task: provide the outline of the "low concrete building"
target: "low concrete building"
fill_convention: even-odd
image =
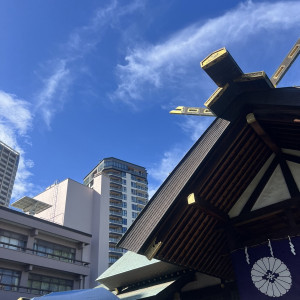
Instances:
[[[90,280],[91,244],[92,238],[91,234],[86,233],[50,222],[3,207],[0,207],[0,299],[11,300],[15,300],[21,297],[26,297],[30,298],[37,295],[47,294],[52,291],[59,291],[75,289],[88,288]]]
[[[33,198],[28,197],[24,197],[12,204],[12,206],[21,209],[26,213],[32,214],[36,217],[42,219],[77,230],[92,235],[90,249],[88,257],[94,263],[90,266],[89,281],[89,288],[97,286],[96,278],[108,268],[109,260],[108,254],[109,250],[109,178],[104,174],[94,178],[95,185],[92,189],[71,179],[66,179],[49,187],[43,192]]]

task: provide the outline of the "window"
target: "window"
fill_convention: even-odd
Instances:
[[[127,208],[127,203],[126,202],[122,202],[122,206],[123,208]]]
[[[124,233],[128,230],[127,229],[126,227],[122,227],[122,233]]]
[[[140,213],[132,212],[132,218],[135,219],[138,215]]]
[[[141,211],[142,209],[142,208],[135,204],[132,204],[132,210]]]
[[[125,216],[126,218],[127,214],[127,210],[122,210],[122,216]]]
[[[59,260],[67,262],[74,262],[75,258],[75,254],[76,252],[75,248],[72,248],[41,240],[37,239],[34,244],[34,248],[35,252],[33,252],[37,255]]]
[[[122,220],[122,224],[125,225],[127,225],[127,219],[123,218]]]
[[[29,274],[28,283],[28,291],[29,293],[38,294],[46,294],[50,292],[65,291],[71,290],[73,287],[73,281],[64,279],[57,278],[46,276],[35,274]]]
[[[27,239],[26,236],[16,233],[0,229],[0,247],[6,248],[14,250],[25,250],[26,244]]]
[[[127,195],[125,194],[121,195],[123,196],[123,200],[127,200]]]
[[[8,269],[0,268],[0,284],[2,289],[6,290],[17,291],[20,281],[21,276],[21,272]]]
[[[126,185],[126,179],[122,179],[122,184]]]

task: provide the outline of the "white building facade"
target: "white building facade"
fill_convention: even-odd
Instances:
[[[8,208],[11,197],[13,187],[15,179],[19,161],[19,153],[14,150],[7,145],[0,141],[0,205]]]
[[[94,178],[97,188],[93,189],[85,186],[71,179],[67,179],[59,183],[54,184],[32,199],[28,197],[24,197],[11,205],[21,209],[25,212],[33,215],[38,218],[42,219],[86,233],[92,236],[90,245],[88,247],[90,252],[85,252],[89,257],[83,256],[82,261],[88,260],[92,262],[90,268],[88,278],[88,286],[93,287],[97,285],[95,280],[99,274],[106,270],[108,266],[109,228],[108,218],[109,212],[109,205],[108,201],[109,197],[109,178],[105,175]]]
[[[97,177],[105,174],[109,176],[109,265],[111,265],[123,255],[124,251],[123,249],[116,247],[116,245],[122,236],[133,222],[148,202],[148,191],[147,172],[145,168],[116,158],[110,157],[102,160],[84,179],[84,185],[85,185],[97,190]]]

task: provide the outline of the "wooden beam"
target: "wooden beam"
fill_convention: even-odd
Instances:
[[[216,207],[212,205],[207,201],[199,197],[196,197],[194,193],[192,193],[187,197],[188,205],[193,205],[199,209],[201,211],[207,215],[208,215],[222,222],[226,223],[229,221],[229,217],[227,214]]]
[[[251,246],[263,243],[267,241],[269,239],[278,239],[287,238],[287,236],[298,236],[300,233],[300,227],[298,224],[296,227],[290,228],[290,227],[275,231],[271,228],[269,232],[263,232],[265,233],[259,235],[256,233],[252,235],[247,234],[247,236],[244,236],[242,240],[242,245],[245,246]]]
[[[269,135],[264,130],[256,119],[253,113],[251,113],[246,116],[247,122],[253,129],[256,133],[272,151],[276,154],[280,156],[281,155],[281,151],[279,147],[274,143]]]
[[[283,153],[283,158],[288,161],[290,161],[295,163],[300,164],[300,157],[298,156],[293,155],[289,154]]]
[[[288,87],[286,88],[282,88],[270,89],[262,91],[257,91],[249,93],[243,95],[244,103],[251,105],[254,105],[255,108],[268,108],[273,109],[279,106],[282,110],[293,107],[297,110],[300,106],[300,100],[299,102],[300,94],[300,87]]]
[[[300,207],[300,197],[298,196],[299,197],[294,197],[262,208],[252,211],[248,214],[240,215],[231,219],[230,223],[235,226],[239,226],[256,221],[266,218],[267,216],[271,216],[284,211],[287,209],[292,208],[299,209]]]
[[[285,210],[285,213],[289,222],[289,224],[291,228],[295,228],[297,225],[296,221],[291,208],[289,208]]]
[[[253,129],[261,138],[268,147],[276,154],[280,164],[281,169],[287,185],[288,189],[290,193],[291,197],[295,197],[299,194],[299,190],[292,174],[286,162],[283,158],[283,154],[282,154],[281,150],[271,138],[264,130],[256,119],[253,113],[249,113],[246,117],[248,123]]]
[[[250,212],[255,204],[259,196],[263,190],[270,178],[276,168],[278,164],[278,160],[275,158],[270,165],[266,171],[256,187],[249,198],[247,202],[243,208],[240,214],[240,215],[244,215]]]
[[[300,193],[294,178],[289,167],[284,159],[280,159],[280,166],[284,177],[289,191],[291,196],[291,197],[295,197],[299,195]]]

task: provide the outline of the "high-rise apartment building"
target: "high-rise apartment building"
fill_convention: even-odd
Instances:
[[[144,208],[148,200],[148,191],[147,172],[145,168],[116,158],[110,157],[102,160],[84,179],[84,185],[88,186],[92,188],[96,188],[94,179],[101,174],[105,174],[109,176],[109,264],[112,264],[123,255],[124,250],[116,247],[117,243],[128,228],[136,218],[141,210]]]
[[[19,153],[14,150],[2,142],[0,140],[0,205],[8,207],[11,197],[13,187],[15,179],[19,161]]]

